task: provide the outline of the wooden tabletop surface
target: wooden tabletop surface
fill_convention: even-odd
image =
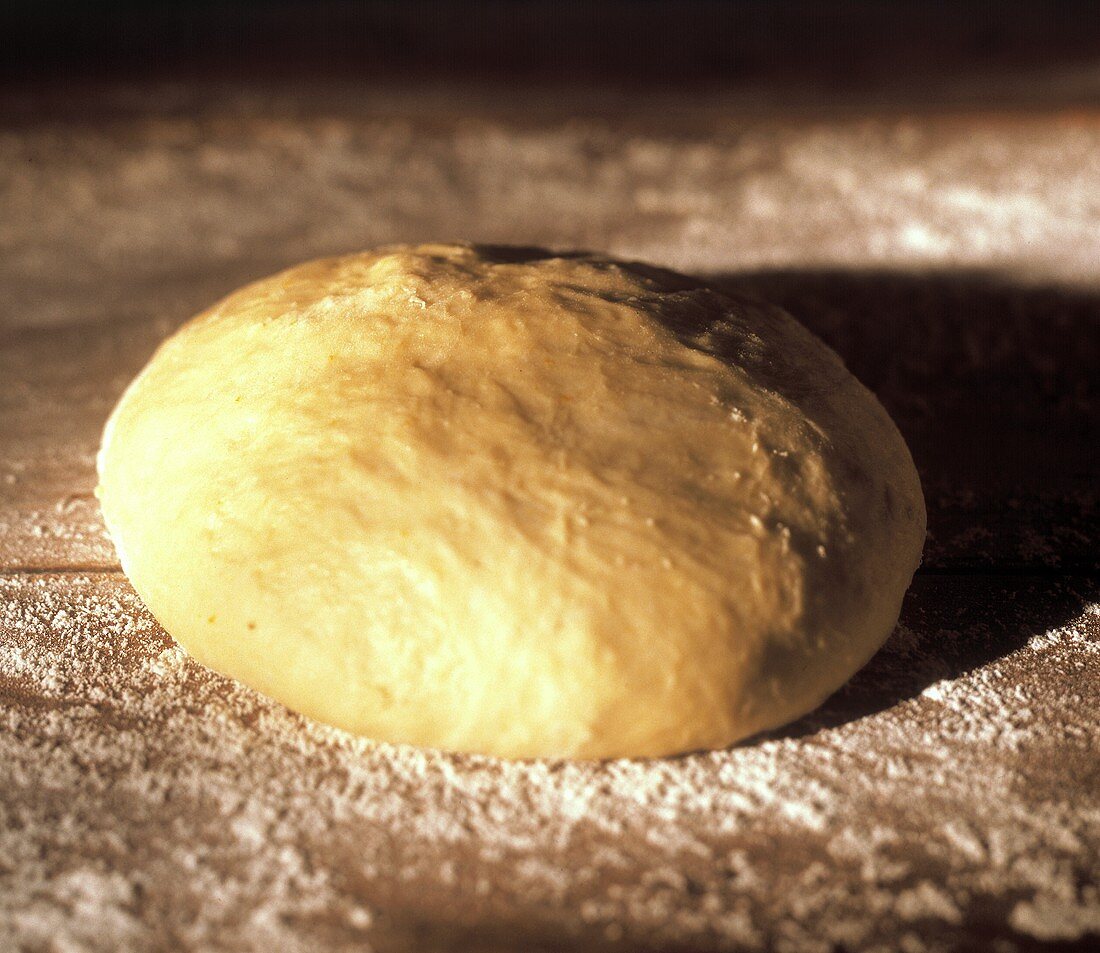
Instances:
[[[1100,543],[1097,385],[1100,343],[1100,113],[1084,109],[867,109],[769,115],[726,98],[520,93],[503,88],[194,85],[103,84],[70,95],[9,89],[0,142],[0,948],[24,950],[253,950],[766,949],[811,950],[1087,949],[1100,940]],[[130,590],[94,504],[94,457],[105,416],[160,340],[193,313],[246,280],[312,256],[432,238],[583,247],[691,271],[778,301],[834,347],[891,412],[913,450],[929,502],[929,544],[896,634],[880,655],[824,708],[782,732],[724,751],[659,762],[512,765],[369,744],[310,724],[182,658]]]

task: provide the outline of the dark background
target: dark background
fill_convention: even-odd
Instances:
[[[1019,100],[1011,78],[1058,71],[1062,96],[1093,102],[1100,100],[1094,81],[1074,73],[1100,58],[1100,12],[1091,2],[932,3],[783,0],[687,0],[683,2],[538,0],[319,2],[268,0],[77,3],[12,0],[0,6],[0,31],[8,51],[0,60],[0,79],[39,83],[91,79],[290,77],[322,73],[350,78],[401,80],[508,80],[536,83],[574,83],[767,85],[786,92],[900,91],[929,99],[969,97]]]

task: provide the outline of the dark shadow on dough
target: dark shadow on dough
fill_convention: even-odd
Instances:
[[[1100,294],[1077,288],[1029,285],[982,273],[905,273],[849,271],[775,271],[710,276],[712,286],[780,304],[835,349],[855,375],[880,398],[907,439],[922,477],[929,513],[929,535],[924,562],[906,600],[899,629],[868,665],[818,710],[771,736],[799,737],[887,709],[917,695],[939,679],[954,678],[1018,651],[1034,635],[1081,619],[1085,605],[1100,598],[1100,415],[1096,399],[1100,346]]]
[[[663,292],[694,290],[710,286],[711,282],[644,262],[610,258],[601,253],[588,250],[556,250],[537,246],[507,245],[476,243],[471,246],[483,258],[495,264],[524,264],[555,259],[571,260],[582,259],[593,259],[597,261],[612,262],[623,270],[655,284]],[[727,285],[721,289],[727,293],[741,297],[733,287]]]
[[[1100,570],[1100,407],[1096,399],[1100,353],[1100,293],[1075,288],[1017,284],[998,276],[969,272],[776,271],[710,276],[713,286],[778,303],[835,349],[855,375],[879,397],[905,436],[921,474],[929,511],[929,534],[924,566],[934,569],[1058,570],[1089,573]]]
[[[472,246],[482,257],[494,263],[503,264],[521,264],[557,258],[574,258],[583,257],[586,253],[577,251],[569,252],[559,252],[538,246],[505,245],[477,243]]]

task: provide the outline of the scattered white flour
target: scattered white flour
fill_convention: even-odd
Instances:
[[[646,116],[642,102],[629,118],[583,117],[539,124],[508,116],[509,96],[502,94],[499,109],[474,115],[444,98],[432,117],[393,116],[382,92],[360,115],[302,115],[303,103],[280,110],[237,95],[200,101],[187,113],[156,116],[164,95],[148,94],[144,109],[127,91],[104,89],[96,106],[114,117],[100,124],[43,122],[0,132],[0,285],[13,290],[1,320],[32,327],[180,312],[182,318],[249,279],[302,260],[398,241],[464,238],[480,241],[589,248],[697,272],[783,268],[976,269],[1095,284],[1100,210],[1100,127],[1037,114],[974,123],[952,115],[817,122],[799,118],[760,120],[697,107],[680,128],[665,115]]]
[[[727,751],[654,762],[508,764],[369,743],[309,723],[192,663],[152,622],[119,573],[0,576],[0,950],[22,953],[377,950],[714,949],[934,953],[962,948],[1007,952],[1056,939],[1087,943],[1100,933],[1100,615],[1095,588],[1056,580],[920,577],[892,642],[837,698],[787,732]],[[1053,454],[1051,434],[1079,434],[1081,418],[1049,396],[1083,394],[1091,369],[1082,334],[1080,374],[1068,388],[1053,368],[1066,298],[1009,299],[940,277],[934,290],[876,270],[1009,272],[1013,280],[1094,285],[1100,252],[1100,127],[1087,116],[750,120],[706,104],[558,122],[457,109],[446,99],[409,117],[381,92],[366,107],[255,94],[188,104],[186,89],[97,94],[104,121],[29,121],[0,131],[0,320],[17,330],[0,351],[4,451],[0,458],[0,566],[118,568],[91,497],[100,427],[121,390],[172,326],[245,281],[303,259],[387,242],[451,238],[589,248],[710,274],[796,268],[817,330],[868,339],[843,350],[876,371],[875,345],[892,353],[877,392],[937,454],[935,553],[947,560],[1009,555],[1023,565],[1053,566],[1090,545],[1079,517],[1088,502],[1044,459],[1044,486],[1026,498],[980,494],[997,467],[955,481],[948,423],[973,404],[973,385],[1013,375],[1037,392],[982,390],[981,426],[991,426],[1007,393],[1011,423],[1032,412],[1032,431],[1012,430],[1011,453]],[[815,284],[813,269],[850,269],[865,280]],[[991,527],[985,518],[992,498],[1019,511]],[[1097,305],[1070,301],[1078,320],[1093,321]]]
[[[905,624],[872,665],[824,709],[784,733],[730,750],[661,761],[507,763],[371,743],[306,721],[191,662],[155,625],[119,574],[7,576],[0,586],[0,948],[70,951],[129,950],[504,949],[572,940],[588,950],[619,941],[637,949],[676,945],[755,950],[945,950],[972,942],[1010,951],[1030,939],[1078,939],[1100,932],[1100,758],[1100,644],[1095,606],[1069,588],[1060,594],[1064,623],[1041,632],[1027,629],[1051,587],[1007,589],[995,580],[922,578],[909,602]]]

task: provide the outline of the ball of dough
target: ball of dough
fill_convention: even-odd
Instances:
[[[375,739],[504,756],[652,756],[725,745],[808,712],[859,669],[890,634],[922,548],[926,520],[919,481],[905,443],[882,407],[822,343],[779,309],[722,295],[680,275],[593,257],[450,245],[397,247],[305,264],[245,287],[190,322],[164,343],[125,394],[106,427],[99,459],[100,503],[126,573],[156,618],[196,659],[313,718]]]

